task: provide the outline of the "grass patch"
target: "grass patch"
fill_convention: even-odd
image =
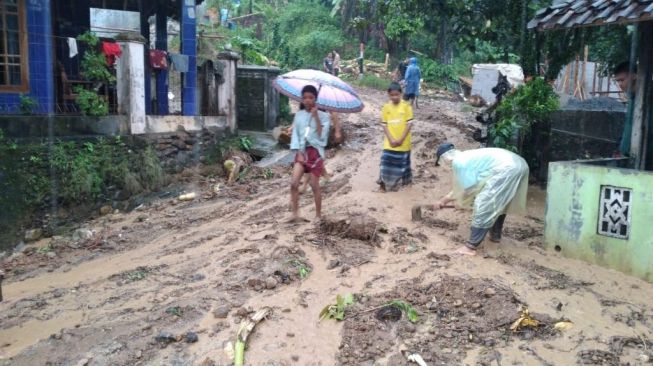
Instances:
[[[137,269],[125,273],[124,276],[127,282],[134,282],[142,280],[146,278],[148,274],[148,272],[147,268],[143,267],[138,267]]]
[[[362,87],[366,87],[383,91],[387,90],[388,86],[390,85],[391,81],[377,76],[372,74],[366,74],[360,79],[356,79],[351,82],[358,86]]]
[[[469,113],[474,111],[474,107],[473,107],[470,105],[466,104],[462,104],[460,108],[460,111],[464,113]]]

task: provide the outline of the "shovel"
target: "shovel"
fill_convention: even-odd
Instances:
[[[423,219],[422,214],[422,209],[425,208],[429,208],[434,210],[438,209],[433,205],[426,205],[418,204],[413,206],[411,211],[412,221],[420,221]],[[455,208],[455,206],[451,205],[446,205],[441,208]]]

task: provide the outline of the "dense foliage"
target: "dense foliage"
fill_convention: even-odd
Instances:
[[[498,120],[496,124],[492,126],[493,145],[499,147],[505,148],[516,152],[522,150],[524,138],[530,132],[532,128],[538,124],[548,122],[552,113],[558,109],[559,105],[559,98],[551,86],[542,78],[539,77],[526,84],[521,86],[513,93],[508,95],[496,109],[496,113]]]
[[[61,141],[20,144],[6,137],[0,128],[0,199],[0,207],[6,208],[0,212],[0,243],[12,243],[14,238],[5,237],[16,233],[15,227],[20,224],[19,220],[28,220],[32,212],[38,211],[47,207],[66,206],[74,204],[93,204],[105,196],[121,191],[128,196],[139,192],[158,189],[164,184],[164,175],[160,162],[152,148],[144,146],[138,149],[132,149],[119,138],[103,139],[82,142],[72,141]]]
[[[448,87],[460,74],[469,74],[470,64],[507,62],[520,64],[528,75],[543,71],[548,79],[555,78],[562,66],[582,54],[584,45],[590,46],[590,60],[604,63],[604,73],[610,67],[627,60],[630,40],[628,29],[624,26],[597,27],[575,30],[537,33],[527,28],[528,21],[533,18],[537,10],[551,4],[552,0],[446,0],[430,1],[408,0],[271,0],[245,1],[235,7],[232,2],[209,0],[207,6],[216,8],[227,7],[238,17],[252,12],[264,14],[263,31],[256,34],[251,30],[239,28],[235,31],[219,31],[231,40],[225,42],[244,54],[247,62],[261,64],[273,62],[284,68],[314,67],[320,68],[327,51],[337,49],[345,60],[358,57],[358,44],[363,41],[366,45],[365,58],[383,62],[386,53],[390,54],[392,67],[407,56],[420,56],[425,81]],[[539,55],[539,69],[536,61]]]
[[[83,55],[80,67],[81,73],[85,79],[94,83],[93,87],[90,91],[81,86],[76,86],[74,90],[77,95],[76,101],[80,108],[83,114],[96,117],[108,115],[109,110],[108,101],[102,96],[97,93],[98,89],[103,86],[108,87],[108,84],[115,82],[115,78],[109,70],[106,64],[106,59],[104,55],[98,51],[99,39],[96,35],[90,32],[86,32],[76,38],[80,41],[83,42],[88,46]]]

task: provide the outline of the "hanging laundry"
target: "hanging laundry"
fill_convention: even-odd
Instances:
[[[103,41],[102,44],[102,51],[105,56],[106,60],[108,66],[112,67],[115,63],[116,58],[119,58],[122,54],[122,52],[119,44],[110,42]]]
[[[162,50],[152,49],[148,50],[149,54],[149,61],[151,69],[160,70],[165,70],[168,68],[167,57],[167,52]]]
[[[69,49],[69,58],[71,58],[75,57],[78,53],[77,41],[75,38],[69,37],[68,36],[67,41]]]
[[[176,71],[183,73],[187,73],[189,70],[189,59],[188,55],[178,54],[169,54],[169,55],[172,65]]]

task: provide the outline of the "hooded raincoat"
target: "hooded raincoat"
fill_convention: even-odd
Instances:
[[[413,57],[409,61],[409,65],[406,70],[405,77],[404,79],[406,84],[405,91],[404,91],[406,95],[410,95],[419,96],[419,86],[421,78],[421,72],[417,64],[417,59]]]
[[[524,213],[526,209],[529,169],[525,160],[518,155],[507,150],[498,148],[484,148],[465,151],[456,151],[452,163],[453,173],[454,197],[461,206],[472,206],[474,210],[472,222],[472,227],[479,228],[491,228],[499,216],[508,213],[513,214]]]

